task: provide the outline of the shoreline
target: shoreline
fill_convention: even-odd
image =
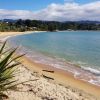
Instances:
[[[24,32],[0,32],[0,38],[1,42],[3,39],[4,41],[8,39],[10,37],[21,35],[29,34],[42,32],[47,32],[45,31],[26,31]]]
[[[30,34],[34,32],[35,33],[34,31],[28,31],[26,32],[0,32],[0,42],[3,42],[7,40],[8,38],[19,35]]]
[[[21,82],[29,80],[33,80],[34,81],[30,81],[26,83],[18,85],[17,88],[18,89],[20,90],[18,91],[11,90],[7,91],[7,95],[9,95],[9,99],[6,100],[99,100],[100,98],[90,94],[89,93],[79,89],[76,87],[72,87],[69,82],[68,85],[64,85],[59,82],[59,84],[56,80],[48,79],[42,75],[38,72],[34,70],[29,69],[29,66],[33,68],[33,65],[30,64],[28,60],[29,65],[25,63],[25,66],[23,62],[18,68],[18,70],[22,73],[20,73],[14,77],[16,78],[14,79],[17,79],[19,84],[19,82]],[[23,59],[26,63],[27,59],[26,58],[26,62],[25,59],[23,57]],[[34,69],[35,68],[38,66],[34,65]],[[68,75],[69,79],[71,78]],[[50,73],[49,71],[48,73]],[[54,74],[53,72],[52,74]],[[38,70],[39,72],[39,69]],[[61,78],[61,75],[60,76]]]
[[[100,98],[100,87],[92,84],[88,82],[81,80],[75,78],[71,73],[57,68],[51,67],[50,66],[38,63],[36,63],[32,61],[28,58],[27,57],[23,57],[21,61],[23,65],[27,65],[28,66],[27,68],[33,71],[39,72],[41,75],[44,75],[54,79],[58,84],[61,84],[65,86],[69,86],[68,85],[73,87],[77,89],[85,91],[85,92],[95,96],[98,98]],[[50,71],[54,71],[54,73],[46,72],[42,71],[44,70]]]
[[[88,82],[83,81],[75,78],[74,77],[72,74],[60,69],[56,68],[52,68],[49,66],[47,66],[43,64],[36,63],[32,61],[26,57],[23,57],[21,62],[23,65],[27,65],[27,68],[31,70],[31,71],[35,71],[41,73],[39,74],[47,76],[53,78],[54,78],[54,79],[57,83],[62,84],[66,86],[68,86],[68,85],[79,89],[84,91],[90,94],[94,95],[99,98],[100,98],[100,87],[98,86],[94,86],[96,85],[91,84]],[[29,32],[22,32],[16,33],[18,32],[12,33],[10,31],[11,34],[6,33],[5,36],[3,32],[3,36],[1,33],[1,37],[2,36],[6,38],[8,36],[25,35],[24,34],[36,33],[33,31]],[[52,71],[53,69],[54,73],[45,72],[42,70],[50,70]],[[40,30],[39,32],[41,32]]]

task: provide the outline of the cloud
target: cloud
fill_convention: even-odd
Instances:
[[[74,0],[64,0],[64,2],[74,2]]]
[[[21,19],[19,18],[25,19],[29,18],[29,19],[33,16],[33,12],[24,10],[10,10],[0,9],[0,19]]]
[[[31,12],[33,11],[21,10],[10,10],[0,9],[0,19],[8,18],[11,19],[30,19],[43,20],[47,20],[52,21],[50,20],[59,21],[72,21],[85,20],[89,20],[100,21],[100,1],[96,1],[91,3],[85,4],[79,4],[74,2],[72,3],[65,2],[64,4],[54,4],[56,3],[51,4],[47,7],[46,8],[39,11]]]

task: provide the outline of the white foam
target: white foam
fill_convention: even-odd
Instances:
[[[78,78],[76,77],[80,75],[80,72],[75,72],[74,75],[75,78]]]
[[[0,38],[1,41],[3,42],[7,40],[7,39],[11,37],[12,36],[5,36],[7,37]]]
[[[88,81],[90,83],[95,85],[100,86],[98,83],[99,82],[92,79]]]
[[[94,69],[90,67],[84,67],[82,66],[81,68],[94,74],[99,75],[100,75],[100,71],[96,69]]]

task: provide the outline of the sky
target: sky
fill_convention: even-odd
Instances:
[[[52,21],[50,20],[57,21],[70,21],[87,20],[100,21],[100,0],[0,0],[0,19],[28,19],[43,20],[47,20]]]

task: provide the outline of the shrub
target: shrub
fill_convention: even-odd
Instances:
[[[0,52],[0,100],[2,100],[3,97],[7,97],[5,98],[9,97],[5,94],[4,95],[5,91],[6,91],[10,89],[14,89],[16,86],[16,81],[18,80],[14,80],[15,74],[15,72],[17,71],[16,68],[17,68],[16,65],[17,67],[20,63],[16,61],[16,60],[22,56],[24,55],[16,56],[14,56],[14,54],[16,50],[16,47],[15,49],[11,49],[7,50],[5,49],[6,43],[5,41],[4,43],[1,47]]]

